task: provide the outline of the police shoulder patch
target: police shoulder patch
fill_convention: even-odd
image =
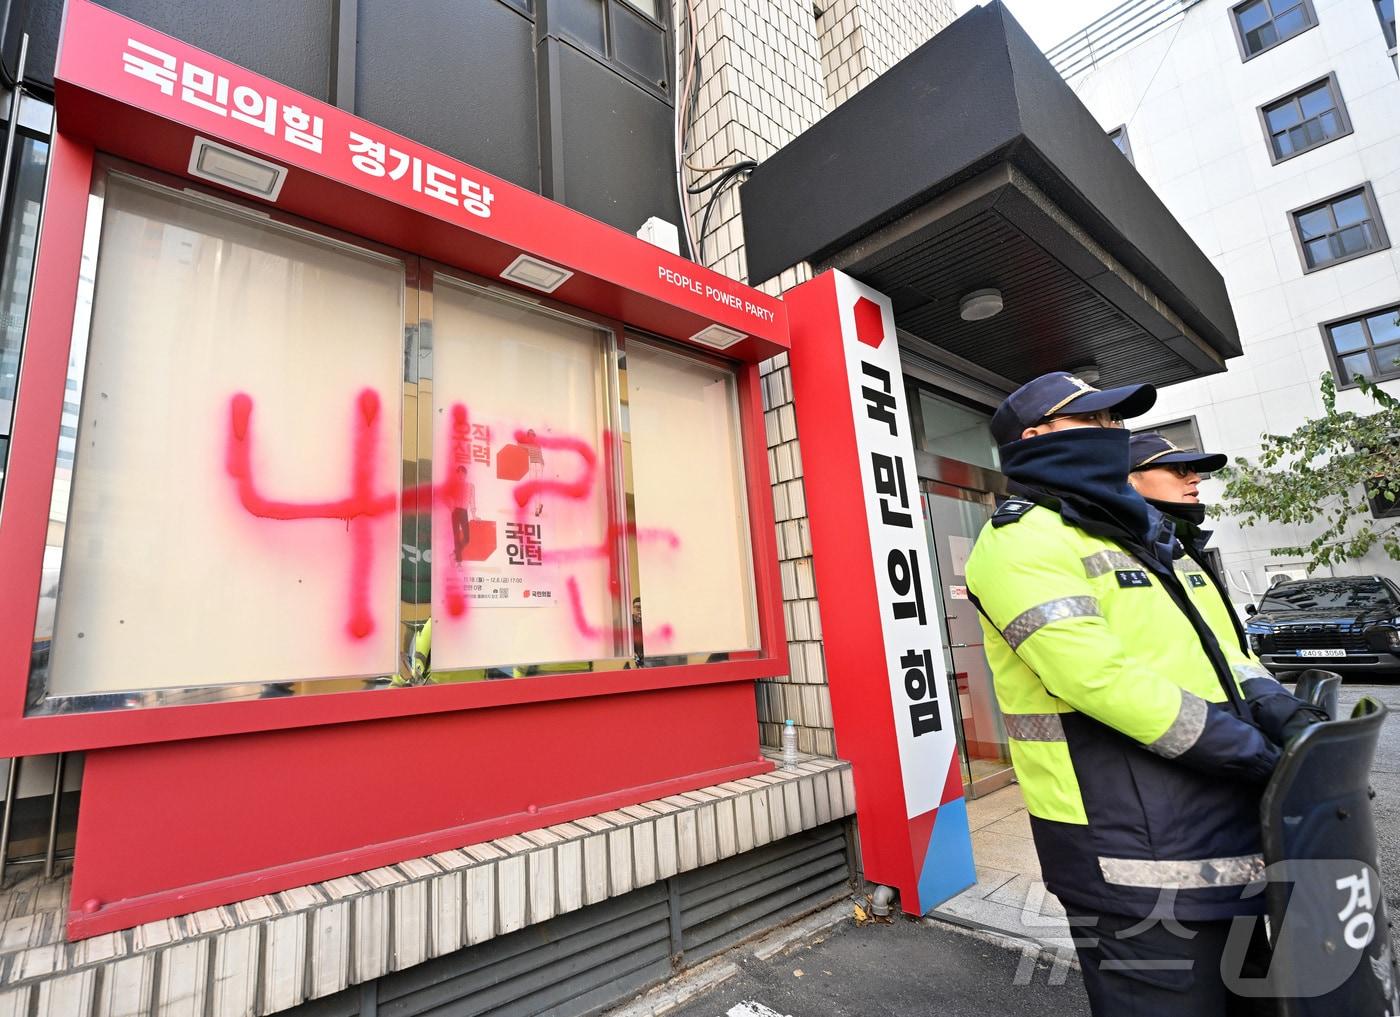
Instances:
[[[1013,497],[1007,499],[998,507],[991,520],[994,527],[1000,527],[1020,520],[1030,509],[1034,507],[1035,503],[1025,499]]]

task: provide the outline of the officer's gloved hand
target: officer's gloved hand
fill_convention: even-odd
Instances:
[[[1256,725],[1272,740],[1280,746],[1285,746],[1310,726],[1330,719],[1324,710],[1293,695],[1274,679],[1259,677],[1244,681],[1242,688]]]
[[[1326,712],[1319,707],[1300,700],[1299,706],[1281,725],[1281,745],[1286,745],[1299,735],[1308,727],[1316,723],[1325,722],[1330,719]]]

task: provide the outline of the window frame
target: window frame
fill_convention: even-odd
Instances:
[[[1381,0],[1373,0],[1373,7],[1381,24],[1383,35],[1390,53],[1394,54],[1397,48],[1397,24],[1393,15],[1390,21],[1385,20],[1381,10]]]
[[[55,701],[66,705],[55,710],[31,709],[35,661],[0,676],[0,690],[10,692],[14,709],[0,712],[0,735],[20,754],[161,742],[258,731],[283,730],[349,722],[747,681],[786,673],[785,637],[759,363],[755,358],[714,356],[735,374],[739,452],[749,524],[749,553],[757,646],[691,657],[687,662],[660,658],[641,668],[630,658],[611,661],[617,666],[582,674],[540,668],[526,681],[463,682],[400,688],[397,695],[342,695],[347,691],[382,691],[335,679],[311,680],[316,692],[261,700],[244,685],[155,690],[150,701],[125,707],[93,704],[80,709],[72,696]],[[273,209],[187,179],[78,146],[68,146],[51,166],[34,299],[43,309],[47,332],[63,334],[64,344],[48,343],[47,356],[30,362],[21,381],[30,403],[61,400],[68,390],[68,354],[80,352],[75,324],[84,313],[66,273],[97,248],[87,239],[102,216],[101,183],[114,171],[145,179],[285,229],[308,232],[322,240],[393,257],[406,256],[424,272],[437,270],[540,310],[605,326],[620,338],[631,328],[626,322],[581,304],[568,304],[474,274],[468,270],[303,218],[293,210]],[[11,458],[23,460],[25,477],[11,474],[10,509],[35,520],[48,517],[57,459],[51,441],[57,434],[60,418],[55,405],[50,435],[31,429],[10,445]],[[16,579],[20,595],[14,620],[36,632],[35,603],[42,598],[40,555]],[[200,695],[204,689],[241,689],[237,696]],[[661,336],[692,355],[710,352]],[[23,652],[29,657],[31,640],[26,635]],[[287,684],[274,680],[251,689]]]
[[[1319,327],[1325,349],[1338,389],[1350,389],[1358,387],[1354,381],[1343,382],[1341,378],[1342,372],[1340,365],[1341,356],[1335,348],[1330,331],[1333,327],[1354,322],[1359,322],[1364,330],[1367,344],[1364,350],[1369,354],[1373,353],[1375,346],[1365,319],[1384,313],[1393,313],[1400,314],[1400,301],[1380,305],[1363,311],[1342,316],[1319,323]],[[1375,378],[1368,377],[1368,381],[1379,383],[1400,378],[1400,368],[1395,371]],[[1354,351],[1346,356],[1354,355]]]
[[[1390,242],[1370,181],[1363,181],[1360,186],[1352,186],[1319,200],[1310,202],[1287,212],[1289,226],[1304,275],[1332,268],[1390,248]],[[1337,200],[1353,196],[1359,192],[1364,199],[1377,239],[1377,244],[1373,247],[1313,266],[1309,266],[1298,220],[1301,214],[1328,207]]]
[[[1313,81],[1260,105],[1256,109],[1272,165],[1277,165],[1317,149],[1352,134],[1354,129],[1340,87],[1337,74],[1333,71]],[[1328,84],[1342,130],[1337,134],[1286,155],[1279,155],[1275,148],[1273,134],[1266,115],[1270,108],[1278,106],[1286,101],[1298,102],[1300,96],[1324,82]]]
[[[1368,489],[1365,493],[1370,513],[1373,519],[1388,519],[1400,517],[1400,494],[1397,494],[1396,500],[1390,503],[1388,507],[1384,507],[1384,492],[1371,493]]]
[[[1132,151],[1131,140],[1125,123],[1107,132],[1107,136],[1115,145],[1130,163],[1135,166],[1135,158]],[[1122,139],[1122,145],[1118,146],[1117,139],[1120,135]]]
[[[1204,451],[1204,444],[1196,415],[1190,415],[1132,428],[1132,433],[1161,433],[1162,429],[1183,425],[1188,425],[1194,437],[1194,443],[1190,445],[1182,445],[1176,442],[1181,448],[1194,451]]]
[[[1302,0],[1300,5],[1304,10],[1309,22],[1305,27],[1298,32],[1285,38],[1281,38],[1268,46],[1253,53],[1249,52],[1239,20],[1239,11],[1258,0],[1242,0],[1230,7],[1230,20],[1242,62],[1247,62],[1274,49],[1318,26],[1319,20],[1312,0]],[[1264,0],[1269,6],[1271,24],[1274,19],[1272,6],[1273,0]]]

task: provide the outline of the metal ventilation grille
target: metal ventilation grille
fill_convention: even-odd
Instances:
[[[672,975],[677,969],[700,962],[741,940],[848,892],[851,874],[845,820],[793,836],[767,846],[347,990],[284,1012],[284,1017],[528,1017],[586,1017],[600,1012]]]
[[[742,939],[848,891],[851,877],[844,823],[824,826],[678,877],[681,908],[682,940],[686,964],[693,964],[717,954]]]
[[[377,1017],[415,1017],[449,1011],[454,1017],[547,1015],[579,1015],[671,974],[668,896],[665,884],[658,884],[378,980]]]

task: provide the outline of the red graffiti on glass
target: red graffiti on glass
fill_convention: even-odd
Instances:
[[[231,398],[225,470],[234,479],[241,504],[250,513],[260,518],[275,520],[337,519],[345,522],[351,547],[348,633],[357,640],[371,635],[375,626],[369,607],[369,576],[373,555],[373,537],[368,526],[371,520],[395,509],[396,494],[375,494],[375,462],[379,441],[380,401],[377,393],[367,388],[358,394],[352,429],[353,448],[349,495],[334,501],[296,503],[266,498],[258,491],[252,473],[251,421],[254,400],[243,392]]]
[[[230,399],[225,467],[244,509],[257,518],[275,521],[323,519],[343,521],[350,541],[347,632],[358,641],[374,633],[375,623],[370,608],[370,576],[374,555],[374,535],[369,524],[401,507],[405,514],[432,514],[438,509],[467,510],[472,503],[470,415],[462,403],[450,407],[447,478],[440,484],[420,484],[404,489],[401,500],[393,491],[376,493],[376,463],[380,447],[380,400],[377,393],[367,388],[356,396],[352,425],[352,457],[349,495],[328,501],[295,502],[268,498],[258,488],[253,475],[253,397],[239,392]],[[535,505],[551,499],[579,502],[591,497],[599,475],[596,452],[581,439],[516,430],[514,440],[578,457],[579,472],[569,480],[549,480],[536,476],[524,479],[511,490],[518,522],[526,521]],[[607,558],[609,590],[615,598],[622,592],[620,545],[629,536],[639,543],[657,541],[677,550],[681,540],[672,530],[609,523],[600,543],[544,552],[544,560],[560,564]],[[578,576],[570,573],[565,580],[572,623],[584,638],[622,640],[624,625],[600,626],[588,620]],[[468,612],[469,600],[461,585],[444,582],[444,603],[449,619],[462,620]],[[604,432],[604,476],[613,476],[619,448],[615,435]],[[673,627],[665,623],[643,636],[653,647],[673,638]],[[615,492],[608,484],[609,518],[618,518]]]
[[[603,559],[608,560],[608,588],[614,597],[621,596],[622,588],[619,548],[622,538],[632,536],[638,542],[660,541],[677,550],[681,543],[675,531],[659,528],[640,528],[633,524],[610,523],[599,544],[545,551],[544,560],[556,563]],[[535,439],[541,447],[569,451],[579,455],[582,465],[579,475],[571,482],[524,481],[514,489],[517,521],[525,521],[533,501],[549,497],[578,501],[590,496],[597,470],[596,457],[587,445],[572,439]],[[609,628],[595,625],[588,618],[578,577],[570,574],[565,583],[572,619],[578,633],[588,639],[611,638],[615,643],[621,641],[625,633],[624,624],[618,623]],[[605,475],[612,476],[620,449],[615,435],[608,429],[603,435],[604,465]],[[675,631],[669,623],[643,634],[643,643],[656,647],[672,640]],[[620,514],[613,500],[614,492],[609,488],[609,517],[615,519]],[[516,431],[515,440],[520,442],[532,437],[526,432]]]

